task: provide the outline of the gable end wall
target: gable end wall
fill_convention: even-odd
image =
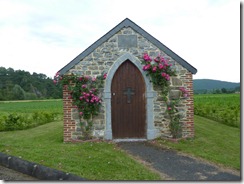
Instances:
[[[127,27],[118,32],[108,40],[98,47],[95,50],[67,72],[67,74],[72,73],[80,75],[89,75],[93,77],[105,73],[109,73],[110,68],[118,58],[127,53],[131,54],[141,60],[143,53],[147,53],[151,56],[156,56],[160,53],[171,63],[173,68],[177,71],[177,76],[170,79],[172,93],[180,94],[178,88],[184,86],[189,93],[189,97],[186,99],[182,99],[179,109],[182,118],[183,126],[183,137],[194,137],[193,108],[193,88],[192,73],[178,63],[172,58],[165,54],[165,53],[150,42],[141,35],[129,27]],[[72,99],[69,99],[69,94],[66,88],[63,89],[64,107],[64,141],[67,142],[80,140],[81,135],[79,122],[76,108],[72,108]],[[169,118],[166,112],[166,105],[160,96],[160,91],[154,88],[156,94],[154,98],[153,111],[152,115],[154,120],[154,127],[158,130],[158,134],[154,137],[170,137],[169,128]],[[104,138],[106,126],[106,112],[104,101],[103,103],[99,115],[94,118],[93,136],[97,138]],[[118,35],[131,35],[136,36],[137,44],[129,48],[118,46]]]

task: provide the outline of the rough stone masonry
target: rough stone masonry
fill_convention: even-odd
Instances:
[[[104,37],[109,39],[100,41],[100,45],[93,44],[89,50],[93,50],[83,58],[79,60],[76,64],[67,68],[64,74],[69,74],[74,73],[80,75],[87,75],[95,77],[104,73],[108,73],[108,77],[105,81],[105,85],[104,89],[100,89],[103,98],[102,106],[99,115],[93,118],[94,125],[92,129],[92,134],[94,138],[105,139],[112,139],[111,123],[109,112],[111,115],[111,107],[109,104],[111,96],[108,91],[111,89],[106,89],[106,83],[113,78],[111,70],[112,71],[115,66],[121,64],[124,60],[129,59],[138,66],[142,68],[139,64],[142,60],[143,53],[147,53],[151,56],[154,57],[161,53],[169,62],[174,70],[176,70],[177,76],[171,77],[170,80],[170,88],[169,97],[170,99],[181,98],[181,105],[178,107],[183,125],[183,137],[194,137],[193,106],[193,84],[192,76],[193,72],[180,64],[172,57],[155,44],[150,41],[151,37],[142,35],[140,32],[145,31],[137,27],[128,19],[124,20],[129,22],[129,26],[119,27],[119,25],[128,23],[124,22],[121,23],[111,31],[108,34],[114,31],[115,33],[111,35],[105,35]],[[159,137],[171,137],[169,129],[169,118],[166,111],[166,105],[161,96],[159,89],[152,86],[153,85],[148,83],[146,83],[148,89],[147,102],[146,108],[150,108],[150,114],[147,114],[147,123],[151,122],[147,130],[148,132],[147,139],[153,139]],[[66,87],[63,89],[64,121],[64,141],[67,142],[79,140],[82,136],[79,118],[77,110],[72,105],[72,99],[68,99],[69,93]],[[181,92],[178,87],[184,87],[188,92],[188,98],[181,97]],[[193,66],[192,68],[196,70]]]

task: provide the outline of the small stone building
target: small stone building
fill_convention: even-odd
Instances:
[[[160,137],[171,137],[169,129],[169,118],[165,112],[167,107],[165,103],[160,95],[160,91],[154,87],[149,78],[143,70],[141,62],[143,54],[146,53],[152,57],[161,54],[172,64],[172,68],[177,72],[178,75],[170,78],[170,88],[169,97],[180,96],[179,87],[184,87],[188,92],[188,98],[182,100],[179,110],[181,114],[182,128],[182,137],[194,137],[193,104],[193,82],[192,75],[196,74],[197,70],[187,62],[132,21],[127,18],[120,23],[81,53],[59,71],[61,75],[71,74],[72,73],[80,75],[88,75],[94,77],[103,73],[107,73],[102,96],[102,106],[99,114],[93,120],[92,135],[96,138],[108,140],[119,139],[142,139],[151,140]],[[70,142],[79,140],[81,133],[77,110],[72,106],[72,99],[68,98],[69,94],[67,89],[63,87],[64,132],[64,142]]]

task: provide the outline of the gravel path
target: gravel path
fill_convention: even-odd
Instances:
[[[23,174],[7,168],[0,165],[0,180],[11,181],[30,181],[37,180],[37,179],[28,175]]]
[[[221,168],[217,166],[188,156],[182,155],[173,150],[158,148],[154,146],[144,142],[119,142],[118,146],[134,156],[138,158],[138,157],[143,161],[150,164],[154,169],[160,172],[162,176],[166,176],[166,180],[189,181],[203,180],[212,181],[240,181],[241,177],[236,173],[230,172]]]

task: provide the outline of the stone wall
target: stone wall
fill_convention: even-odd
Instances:
[[[178,76],[171,77],[170,82],[171,84],[170,98],[181,95],[181,93],[177,87],[185,87],[189,93],[189,98],[185,99],[182,98],[181,104],[179,108],[182,117],[183,127],[183,137],[194,137],[193,114],[193,101],[192,78],[192,74],[187,70],[158,48],[142,36],[129,27],[121,30],[107,41],[98,47],[90,54],[73,67],[68,73],[74,73],[80,75],[89,75],[93,77],[104,73],[108,73],[111,67],[117,59],[125,53],[129,53],[141,60],[142,60],[143,53],[147,53],[153,57],[157,56],[159,53],[165,57],[176,71]],[[66,89],[64,89],[64,141],[78,140],[81,135],[79,122],[76,109],[72,108],[72,100],[68,98]],[[169,127],[168,129],[169,121],[166,111],[166,105],[160,96],[160,92],[156,89],[154,89],[157,95],[154,98],[154,106],[152,115],[154,119],[154,124],[161,136],[170,137]],[[105,129],[105,105],[103,102],[100,114],[94,118],[93,136],[99,138],[103,138]]]

